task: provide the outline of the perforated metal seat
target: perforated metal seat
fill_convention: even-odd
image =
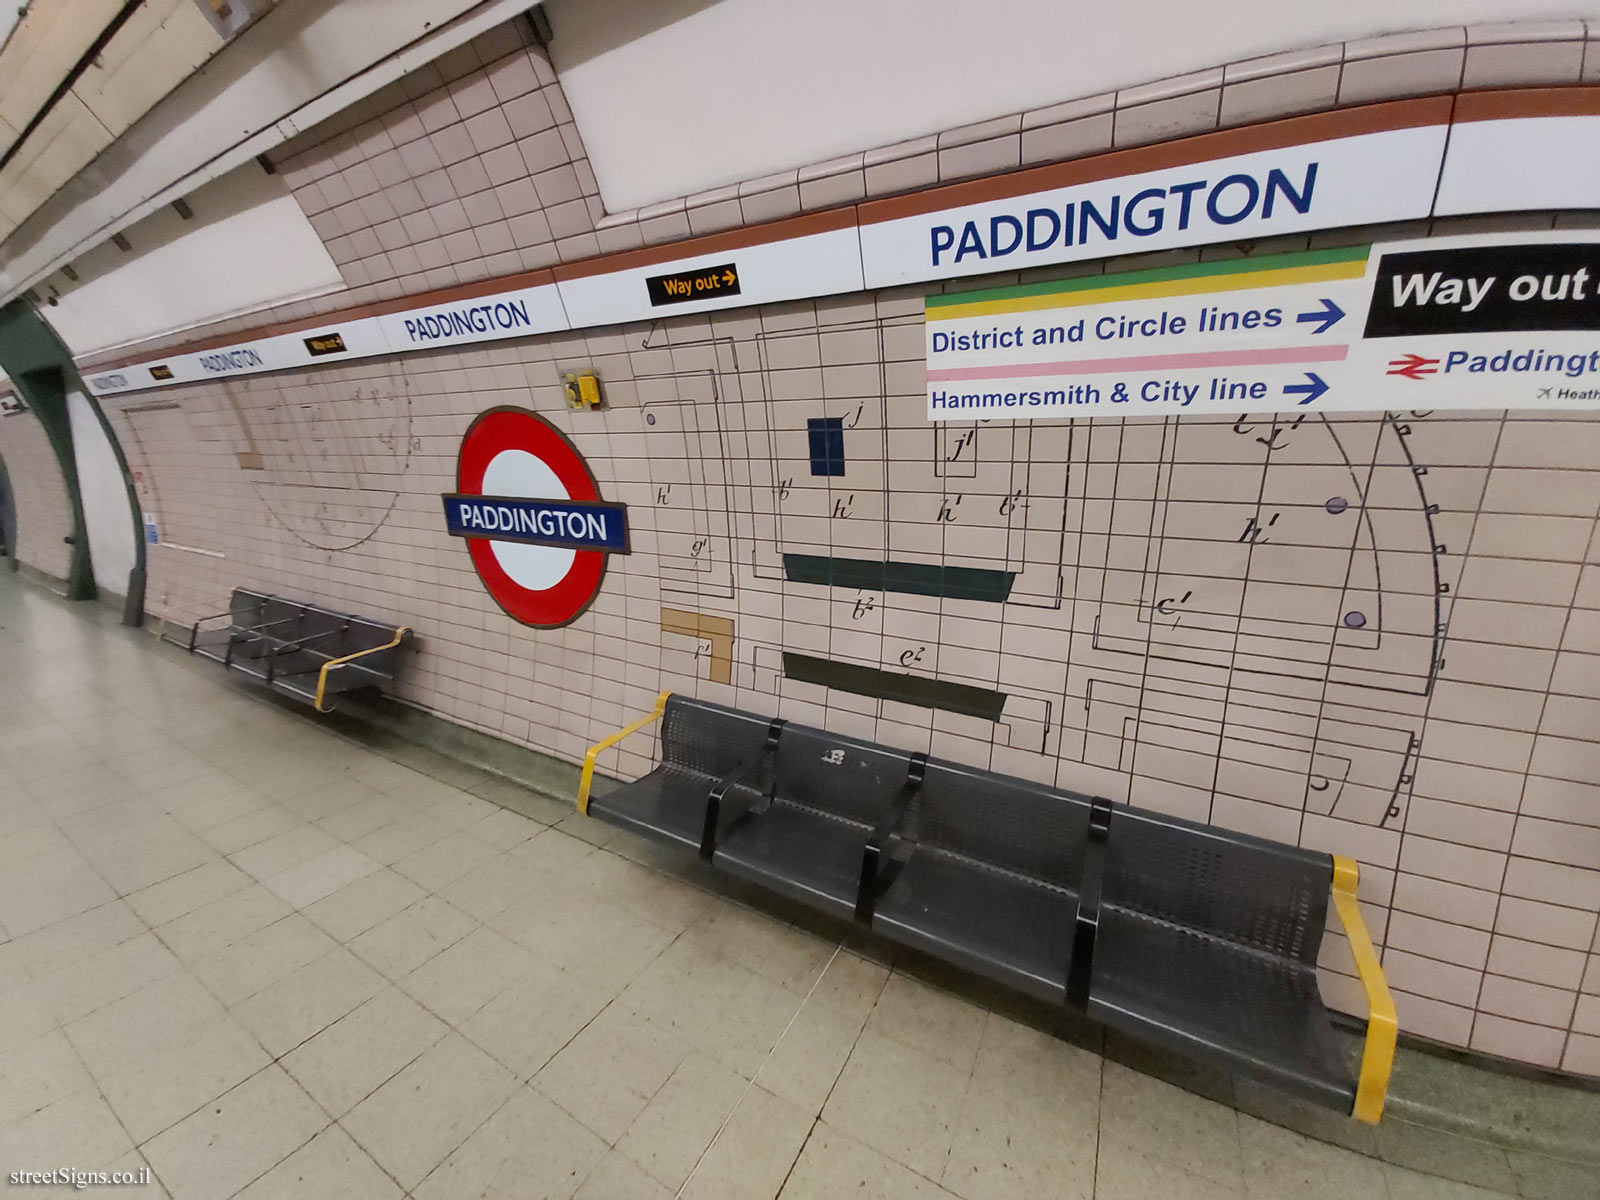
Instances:
[[[863,850],[870,833],[907,784],[910,755],[819,730],[788,725],[779,740],[774,771],[776,790],[769,801],[730,822],[718,836],[712,865],[760,883],[780,893],[847,918],[855,912],[861,875]]]
[[[1333,868],[1329,856],[1119,805],[1113,819],[1088,1008],[1089,1015],[1138,1036],[1251,1073],[1315,1101],[1348,1106],[1356,1093],[1351,1071],[1340,1058],[1316,984],[1316,960],[1324,929]]]
[[[1062,1003],[1072,942],[1077,895],[991,869],[972,860],[919,846],[875,909],[871,928],[883,935],[1053,1003]]]
[[[1247,1073],[1319,1103],[1348,1108],[1354,1099],[1355,1085],[1351,1070],[1342,1060],[1318,991],[1315,969],[1112,907],[1103,912],[1095,954],[1088,1014],[1109,1025],[1191,1056]]]
[[[709,793],[715,784],[762,757],[770,724],[769,720],[675,693],[666,702],[662,716],[660,765],[638,780],[588,800],[588,813],[632,831],[696,849],[700,847]],[[749,785],[736,789],[729,816],[735,816],[760,794]]]
[[[872,905],[873,930],[1052,1002],[1063,1002],[1091,799],[978,769],[931,759],[926,765],[922,785],[896,834],[913,845],[903,865],[886,868],[887,886]]]

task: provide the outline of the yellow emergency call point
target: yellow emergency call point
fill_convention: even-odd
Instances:
[[[574,373],[569,371],[564,378],[565,393],[569,403],[573,408],[588,409],[597,408],[601,402],[600,382],[593,372]]]

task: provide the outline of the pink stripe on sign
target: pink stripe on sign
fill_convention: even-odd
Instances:
[[[1060,375],[1078,375],[1156,369],[1171,369],[1334,362],[1346,360],[1349,346],[1340,344],[1225,351],[1213,351],[1072,361],[942,369],[927,371],[928,382],[1005,378],[1027,378]]]

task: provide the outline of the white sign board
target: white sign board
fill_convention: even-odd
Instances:
[[[1345,137],[1165,168],[860,225],[860,244],[866,287],[885,287],[920,280],[957,277],[1197,245],[1424,217],[1431,209],[1446,142],[1447,126],[1426,125]]]
[[[1214,263],[928,298],[926,322],[928,413],[931,420],[1008,419],[1411,409],[1600,409],[1600,236],[1548,234],[1428,240]]]

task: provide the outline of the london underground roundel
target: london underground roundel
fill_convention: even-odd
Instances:
[[[552,628],[569,624],[585,611],[597,593],[609,554],[629,552],[626,506],[603,501],[587,464],[566,436],[535,413],[517,408],[495,408],[482,413],[466,431],[458,455],[457,492],[442,497],[448,533],[465,539],[475,568],[491,596],[512,618],[533,627]]]

